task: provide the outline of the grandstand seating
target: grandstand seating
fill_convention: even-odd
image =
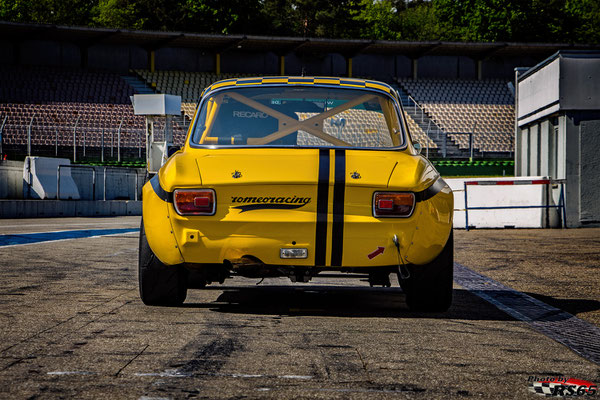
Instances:
[[[218,75],[213,73],[203,72],[162,71],[134,70],[138,77],[144,80],[148,86],[152,87],[159,93],[178,95],[182,97],[182,112],[187,121],[192,119],[195,112],[197,103],[204,89],[219,80],[246,76],[251,76],[246,74],[231,74],[227,73]],[[185,133],[182,134],[176,130],[174,133],[174,143],[183,142]]]
[[[449,136],[462,150],[469,150],[469,136],[464,134],[473,132],[473,142],[476,149],[481,152],[511,152],[514,148],[514,100],[505,83],[499,80],[477,81],[442,80],[400,80],[399,84],[421,105],[426,112]]]
[[[140,77],[146,81],[149,86],[154,88],[159,93],[178,95],[182,97],[182,103],[188,103],[195,104],[199,100],[203,90],[214,82],[225,79],[248,76],[251,76],[247,74],[234,74],[226,73],[218,75],[213,73],[203,72],[162,71],[135,70],[134,72]]]
[[[55,67],[1,66],[0,71],[0,102],[10,102],[15,103],[28,102],[70,102],[97,103],[130,104],[129,97],[135,92],[116,74],[108,72],[83,70],[74,68]]]
[[[108,72],[59,67],[21,66],[0,66],[0,122],[8,115],[3,137],[5,144],[23,145],[27,143],[27,128],[34,116],[32,127],[32,145],[54,145],[57,135],[59,146],[73,146],[73,129],[77,120],[77,143],[80,147],[84,136],[88,146],[100,146],[101,131],[105,129],[105,145],[109,146],[122,120],[121,145],[125,147],[136,147],[145,143],[144,118],[134,115],[129,98],[135,91],[117,74]],[[512,96],[502,81],[413,80],[402,80],[398,83],[421,105],[426,112],[449,136],[461,149],[467,150],[469,146],[469,136],[460,133],[474,132],[474,147],[481,152],[511,152],[514,147],[513,131],[514,121],[514,109]],[[135,70],[136,75],[159,92],[182,96],[182,118],[174,118],[174,143],[183,144],[187,126],[195,111],[197,101],[205,87],[218,80],[248,75],[236,74],[217,74],[197,72],[160,71]],[[421,143],[424,148],[436,149],[438,145],[428,137],[421,127],[406,113],[406,119],[413,138]],[[158,132],[164,129],[164,123],[158,120],[155,127]]]
[[[77,146],[82,145],[84,131],[86,136],[86,145],[100,147],[102,130],[105,129],[105,146],[109,145],[110,135],[114,134],[123,120],[121,141],[121,145],[125,147],[135,147],[139,145],[140,133],[144,132],[144,122],[143,117],[135,116],[131,105],[119,104],[108,104],[73,102],[54,102],[45,104],[22,103],[0,103],[0,116],[9,115],[4,130],[4,144],[25,145],[27,142],[27,130],[32,118],[32,145],[54,145],[57,139],[59,146],[71,146],[73,142],[73,130],[77,122]],[[142,144],[145,136],[141,135]]]
[[[147,70],[135,70],[134,72],[141,78],[145,80],[148,86],[154,87],[159,93],[172,94],[182,96],[182,111],[190,120],[194,114],[198,100],[203,90],[214,82],[224,79],[247,76],[251,76],[246,74],[216,74],[204,72],[159,71],[151,72]],[[412,136],[424,146],[422,147],[436,148],[437,146],[415,122],[408,114],[405,114]]]
[[[117,144],[119,127],[121,127],[121,147],[134,147],[145,146],[145,130],[144,117],[135,115],[129,98],[135,91],[117,74],[106,72],[54,67],[1,66],[0,71],[0,122],[7,118],[3,133],[3,144],[20,146],[27,144],[27,132],[30,122],[32,126],[32,145],[43,146],[53,145],[66,146],[73,146],[73,130],[77,125],[76,140],[77,146],[82,146],[85,139],[86,146],[101,147],[102,130],[105,132],[104,142],[106,147]],[[187,121],[176,117],[173,124],[174,138],[175,144],[182,144],[185,136]],[[155,126],[155,132],[164,129],[164,122],[158,120]]]

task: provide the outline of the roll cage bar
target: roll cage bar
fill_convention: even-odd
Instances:
[[[371,93],[360,96],[338,106],[315,115],[301,122],[272,108],[247,97],[233,90],[226,93],[231,98],[256,110],[264,113],[278,120],[279,124],[279,129],[275,132],[261,138],[248,138],[246,144],[251,145],[265,145],[289,135],[299,130],[302,130],[327,142],[337,146],[342,146],[353,147],[353,145],[328,134],[323,131],[323,121],[328,118],[361,104],[377,98],[384,113],[389,114],[390,112],[388,105],[383,102],[381,97]],[[220,141],[218,137],[209,137],[208,135],[213,125],[221,103],[216,95],[212,100],[213,104],[209,104],[207,112],[206,123],[199,144],[216,144]],[[397,134],[399,130],[392,126],[389,116],[385,118],[389,131]],[[397,140],[393,135],[392,137],[393,142]]]

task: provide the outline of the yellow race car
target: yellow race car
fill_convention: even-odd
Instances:
[[[252,278],[288,276],[293,282],[305,282],[325,271],[367,276],[371,285],[390,286],[389,275],[394,272],[406,294],[409,307],[415,310],[444,311],[451,305],[453,276],[453,243],[452,236],[453,196],[451,190],[428,160],[419,154],[419,145],[412,142],[397,94],[389,85],[371,80],[318,77],[265,77],[223,80],[210,86],[204,92],[182,148],[170,157],[158,172],[143,188],[143,216],[140,235],[139,264],[139,285],[142,302],[149,305],[179,305],[185,300],[188,288],[197,288],[235,275]]]

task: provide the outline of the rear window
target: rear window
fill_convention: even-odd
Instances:
[[[202,145],[235,146],[270,146],[323,147],[334,146],[368,148],[385,148],[403,146],[405,142],[396,108],[392,99],[382,94],[364,90],[337,88],[284,86],[264,87],[233,88],[217,92],[204,100],[192,134],[191,142]]]

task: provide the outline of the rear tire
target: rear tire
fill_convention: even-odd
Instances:
[[[399,283],[406,295],[406,302],[411,311],[440,312],[447,311],[451,305],[453,292],[453,234],[452,230],[446,244],[442,251],[431,263],[424,265],[411,265],[407,266],[411,276],[407,279],[401,279],[398,274]]]
[[[147,305],[179,306],[183,303],[187,295],[187,270],[181,265],[166,265],[161,262],[152,251],[147,241],[143,220],[142,220],[140,229],[139,246],[139,261],[138,265],[139,275],[139,288],[141,300]]]

